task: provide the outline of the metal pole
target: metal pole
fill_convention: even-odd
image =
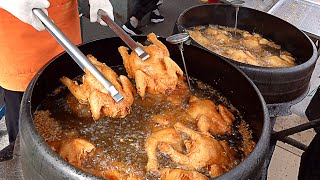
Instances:
[[[311,121],[297,126],[287,129],[277,132],[273,132],[272,135],[272,137],[279,140],[280,139],[296,133],[307,130],[308,129],[318,127],[320,126],[320,117],[319,119],[313,120]]]

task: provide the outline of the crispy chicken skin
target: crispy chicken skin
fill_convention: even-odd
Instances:
[[[231,131],[231,127],[232,123],[235,119],[232,113],[226,108],[222,105],[218,106],[219,113],[217,110],[217,106],[210,100],[204,99],[200,99],[195,96],[191,96],[189,101],[190,105],[188,112],[189,115],[197,121],[199,130],[202,132],[209,132],[214,134],[218,134],[227,133]]]
[[[116,73],[109,67],[103,63],[100,62],[95,58],[91,55],[87,55],[89,59],[97,68],[115,87],[124,97],[123,101],[116,103],[112,98],[109,93],[103,85],[85,68],[85,73],[86,73],[83,77],[83,84],[79,85],[76,81],[72,81],[72,80],[66,77],[62,77],[60,80],[71,92],[78,100],[81,103],[86,104],[88,103],[94,120],[98,120],[101,115],[101,111],[105,116],[114,117],[124,117],[130,113],[134,98],[136,91],[129,79],[125,76],[121,75],[118,77]]]
[[[148,161],[146,168],[147,172],[151,171],[153,173],[158,173],[158,163],[156,155],[156,152],[159,144],[164,142],[171,145],[171,146],[179,152],[183,151],[182,150],[182,140],[180,135],[175,129],[171,128],[165,128],[160,130],[159,130],[150,135],[146,140],[145,145],[145,149],[147,153]]]
[[[84,139],[76,138],[72,138],[74,139],[66,139],[57,141],[53,141],[49,142],[48,143],[52,150],[56,152],[64,159],[70,163],[77,167],[81,167],[81,163],[83,159],[85,159],[89,152],[93,151],[96,147],[91,143]]]
[[[189,171],[180,169],[176,169],[164,168],[163,170],[162,168],[160,175],[161,173],[161,180],[208,180],[210,179],[206,176],[196,171]]]
[[[159,41],[154,33],[150,33],[148,36],[148,39],[152,44],[148,46],[142,46],[143,48],[150,56],[147,60],[143,61],[139,57],[135,52],[128,53],[128,48],[122,46],[118,48],[123,60],[124,65],[129,77],[134,78],[136,82],[136,86],[138,93],[141,97],[145,97],[145,93],[156,94],[163,94],[172,92],[176,87],[179,80],[182,80],[183,76],[183,72],[177,64],[169,57],[170,55],[168,50],[164,44],[160,41]]]
[[[198,132],[184,126],[182,123],[179,122],[174,125],[175,129],[179,131],[187,134],[190,138],[190,140],[186,140],[184,143],[187,149],[187,154],[183,154],[174,149],[170,144],[164,142],[159,144],[159,148],[161,152],[168,154],[171,159],[175,162],[183,167],[188,170],[198,170],[201,168],[207,167],[211,176],[214,177],[218,176],[222,174],[234,166],[234,155],[231,149],[226,150],[227,146],[224,145],[206,133]]]

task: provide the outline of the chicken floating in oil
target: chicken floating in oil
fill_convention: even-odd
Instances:
[[[180,152],[182,152],[182,142],[181,135],[173,128],[164,128],[154,133],[146,139],[145,145],[145,149],[147,153],[148,158],[148,162],[146,168],[147,172],[158,173],[159,169],[158,168],[158,163],[156,154],[157,148],[160,143],[165,143],[169,144],[175,149]]]
[[[100,62],[95,58],[91,55],[88,55],[88,58],[95,66],[115,87],[124,97],[123,101],[118,103],[114,101],[109,93],[103,85],[85,68],[85,73],[86,73],[83,77],[83,84],[79,85],[76,81],[73,81],[67,77],[63,77],[59,80],[66,86],[67,86],[71,93],[77,98],[80,103],[86,104],[88,103],[94,120],[98,120],[101,115],[101,111],[105,116],[114,117],[124,117],[130,113],[134,98],[136,91],[134,87],[126,76],[121,75],[119,76],[109,67],[107,65]]]
[[[122,46],[118,48],[119,51],[123,59],[123,63],[126,70],[128,74],[128,76],[135,79],[137,91],[140,96],[144,98],[145,93],[156,94],[162,94],[169,93],[176,89],[178,81],[182,81],[183,76],[183,72],[180,68],[170,57],[169,51],[163,43],[159,41],[154,33],[150,33],[147,40],[153,44],[146,46],[141,46],[150,56],[147,60],[143,61],[135,52],[128,53],[128,48]]]
[[[189,101],[190,105],[188,113],[193,119],[197,121],[198,127],[201,132],[209,132],[213,134],[222,134],[230,132],[232,123],[235,119],[232,113],[226,108],[222,105],[219,105],[218,107],[219,113],[215,104],[211,101],[207,99],[200,99],[195,96],[191,96]]]
[[[48,144],[51,148],[51,149],[59,154],[64,159],[70,163],[77,167],[81,167],[82,160],[85,159],[88,154],[89,153],[95,149],[95,146],[91,143],[84,139],[78,138],[73,138],[71,139],[66,139],[55,141],[48,142]]]
[[[234,155],[233,150],[224,144],[218,141],[211,136],[205,133],[198,132],[186,127],[181,123],[179,122],[174,125],[175,130],[188,134],[186,135],[190,137],[190,140],[185,140],[184,143],[187,150],[187,154],[182,153],[173,148],[170,144],[166,143],[160,143],[159,148],[161,152],[165,153],[175,162],[183,167],[187,170],[199,170],[203,168],[207,167],[211,177],[216,177],[226,172],[234,166],[235,166]]]
[[[211,25],[207,26],[198,26],[188,29],[191,38],[202,46],[213,52],[239,62],[253,65],[257,66],[278,68],[291,67],[295,65],[295,60],[289,52],[282,50],[280,45],[275,44],[275,43],[264,38],[260,35],[256,33],[252,34],[247,31],[231,28],[220,26],[216,26]]]

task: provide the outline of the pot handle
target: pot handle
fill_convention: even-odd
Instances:
[[[115,87],[111,84],[111,82],[107,80],[104,76],[90,61],[63,33],[52,21],[41,9],[33,9],[33,13],[39,18],[44,25],[45,27],[48,31],[57,41],[66,51],[80,67],[82,70],[87,69],[91,72],[94,76],[108,91],[112,97],[116,102],[120,102],[124,99],[123,98],[122,94],[117,91]]]
[[[313,120],[303,124],[293,127],[283,130],[277,132],[275,131],[272,132],[271,137],[274,141],[278,141],[277,140],[287,143],[304,151],[307,149],[307,146],[289,137],[288,136],[304,131],[309,129],[319,127],[320,125],[320,118]]]

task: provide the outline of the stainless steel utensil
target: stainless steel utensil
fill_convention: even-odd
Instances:
[[[103,75],[88,59],[62,32],[52,21],[41,9],[33,9],[33,13],[40,19],[45,26],[46,28],[49,32],[59,43],[73,59],[81,68],[82,70],[87,69],[91,72],[94,76],[108,91],[112,97],[116,102],[119,102],[123,100],[123,98],[122,94],[117,91],[116,89]]]
[[[149,54],[144,51],[142,47],[137,44],[128,34],[111,19],[107,16],[106,12],[100,9],[98,10],[98,14],[105,23],[121,38],[131,49],[137,53],[137,54],[143,61],[149,58],[150,56]]]
[[[243,0],[230,0],[232,1],[226,0],[219,0],[222,2],[226,4],[227,4],[237,7],[244,5],[245,1]]]
[[[187,79],[188,85],[190,90],[192,90],[192,89],[189,78],[186,65],[185,62],[183,51],[183,43],[188,41],[190,38],[189,34],[187,33],[181,33],[177,34],[170,36],[167,38],[166,37],[166,41],[172,44],[178,44],[178,47],[180,51],[184,67],[185,72]]]

